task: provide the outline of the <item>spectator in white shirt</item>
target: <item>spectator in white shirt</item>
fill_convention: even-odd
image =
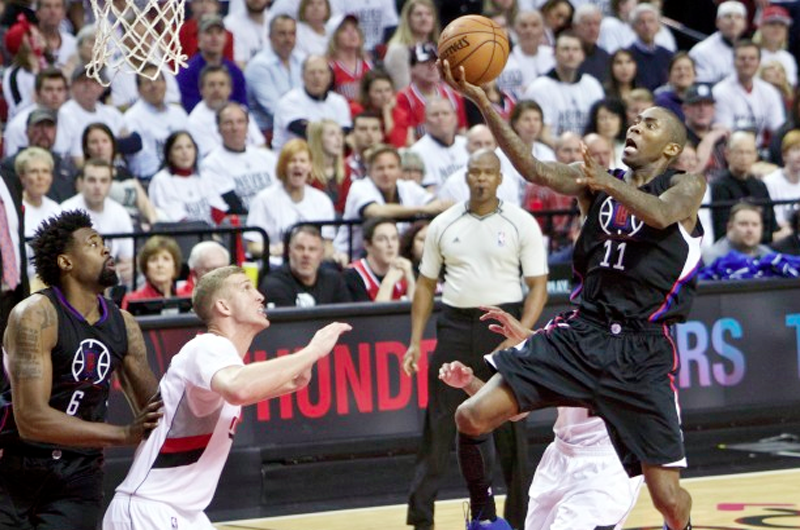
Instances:
[[[23,189],[25,238],[34,236],[36,230],[42,221],[61,212],[61,208],[59,204],[46,196],[49,191],[53,181],[53,174],[54,162],[50,152],[38,147],[30,147],[20,152],[15,159],[15,170],[20,179]],[[32,264],[28,264],[28,278],[33,279],[36,274]],[[34,255],[32,251],[28,246],[28,256]]]
[[[409,0],[404,4],[400,14],[400,21],[397,28],[388,43],[386,54],[384,58],[384,67],[391,76],[395,89],[401,89],[409,85],[411,81],[409,64],[410,60],[409,48],[417,44],[432,43],[437,43],[439,39],[440,27],[437,14],[437,10],[432,0]]]
[[[328,46],[329,32],[326,24],[332,15],[329,0],[301,0],[297,17],[297,51],[304,55],[325,55]]]
[[[84,165],[78,179],[81,192],[61,204],[62,210],[85,210],[90,216],[95,229],[101,234],[114,234],[133,233],[133,225],[130,217],[123,206],[109,198],[113,176],[113,167],[108,162],[98,159],[89,159]],[[124,237],[107,240],[107,245],[116,263],[116,270],[122,282],[130,284],[132,277],[132,266],[134,255],[133,239]]]
[[[234,59],[240,68],[244,69],[249,61],[261,50],[265,48],[267,43],[268,27],[267,10],[271,0],[245,0],[245,11],[229,14],[224,18],[225,28],[233,34]]]
[[[436,188],[441,185],[448,176],[455,171],[466,166],[468,159],[468,154],[466,150],[466,138],[457,134],[458,126],[457,117],[453,107],[449,100],[442,98],[428,100],[425,110],[425,124],[426,134],[411,146],[410,150],[420,155],[425,163],[425,174],[422,185],[435,193]]]
[[[124,113],[124,118],[127,129],[138,133],[142,139],[142,150],[128,158],[128,165],[131,172],[141,180],[147,181],[156,173],[163,163],[161,159],[164,141],[172,132],[188,129],[188,117],[184,109],[178,105],[167,104],[165,98],[167,87],[163,73],[157,71],[157,66],[152,64],[145,67],[136,79],[140,99]],[[149,79],[151,75],[156,75],[155,79]]]
[[[730,0],[720,3],[717,9],[716,26],[719,30],[691,48],[689,54],[695,61],[698,82],[716,83],[733,74],[734,70],[733,48],[734,44],[742,35],[747,28],[747,12],[744,4],[734,0]]]
[[[793,87],[797,87],[798,77],[797,72],[798,68],[797,63],[793,55],[786,50],[789,39],[789,30],[793,23],[790,13],[783,7],[778,5],[769,5],[762,11],[761,24],[753,39],[761,48],[761,60],[763,64],[776,59],[785,69],[788,83]]]
[[[66,0],[37,0],[36,16],[39,30],[42,34],[46,48],[53,60],[53,66],[60,67],[65,65],[70,56],[76,51],[76,38],[70,33],[64,30],[63,24],[66,16]]]
[[[264,147],[251,146],[246,143],[250,120],[246,108],[235,102],[228,102],[217,112],[217,123],[222,139],[222,144],[211,151],[201,164],[202,171],[213,178],[218,192],[222,197],[233,191],[241,205],[241,211],[232,211],[229,213],[247,213],[251,201],[259,192],[275,182],[275,172],[276,158],[272,151]]]
[[[5,156],[10,156],[15,154],[21,149],[29,145],[26,131],[29,115],[35,108],[45,108],[57,113],[60,107],[66,102],[68,94],[67,89],[67,79],[60,70],[53,68],[46,68],[37,74],[35,82],[35,91],[34,98],[36,105],[32,105],[19,111],[15,117],[7,122],[3,135],[3,148]]]
[[[793,130],[786,134],[781,144],[784,166],[765,176],[763,180],[768,189],[770,198],[774,201],[793,200],[795,204],[776,205],[774,209],[778,226],[784,231],[774,236],[776,240],[787,235],[791,227],[790,220],[793,211],[798,208],[797,203],[800,199],[800,130]]]
[[[767,147],[768,138],[780,128],[786,120],[785,110],[781,96],[776,87],[757,77],[760,61],[760,48],[750,40],[740,40],[735,45],[735,75],[729,77],[714,86],[713,93],[716,103],[716,121],[731,130],[749,130],[757,135],[757,145],[762,148]]]
[[[514,22],[514,29],[517,36],[517,41],[512,49],[505,67],[497,80],[498,88],[511,93],[517,97],[521,97],[529,86],[536,78],[549,72],[555,65],[554,52],[551,46],[543,44],[544,24],[541,14],[537,11],[526,11],[518,14]]]
[[[227,69],[223,66],[207,65],[200,73],[200,88],[202,99],[188,116],[188,129],[192,131],[193,138],[198,146],[200,159],[204,158],[213,150],[222,145],[222,139],[217,124],[217,114],[219,110],[229,103],[232,92],[232,79]],[[247,145],[263,146],[266,140],[254,120],[250,120],[248,112]]]
[[[277,150],[281,149],[285,142],[293,138],[305,138],[308,123],[326,118],[336,121],[345,131],[349,131],[352,123],[349,106],[345,98],[331,90],[332,74],[326,58],[319,56],[308,56],[303,64],[303,86],[291,90],[279,100],[275,115],[272,147]]]

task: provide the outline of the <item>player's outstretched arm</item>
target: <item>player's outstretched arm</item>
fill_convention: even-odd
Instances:
[[[4,337],[4,348],[6,352],[6,368],[10,378],[14,415],[20,437],[25,440],[75,447],[101,447],[136,444],[141,438],[143,430],[97,422],[85,421],[75,416],[80,410],[83,393],[77,389],[70,402],[69,414],[51,407],[49,402],[51,397],[53,370],[51,351],[57,343],[58,325],[57,313],[51,302],[45,296],[31,296],[16,306],[10,315],[9,324]]]
[[[274,397],[293,392],[306,386],[310,380],[310,371],[316,361],[328,355],[337,342],[341,334],[352,329],[349,324],[335,322],[319,330],[306,347],[290,355],[242,366],[231,366],[220,370],[214,374],[211,383],[212,390],[218,393],[229,403],[236,405],[248,405]]]
[[[524,144],[506,121],[496,112],[484,91],[481,88],[466,82],[462,65],[453,73],[447,60],[443,62],[437,60],[437,65],[443,78],[450,86],[475,103],[481,111],[498,144],[517,170],[526,180],[539,185],[547,186],[557,192],[567,195],[578,196],[584,194],[584,185],[577,183],[581,172],[573,166],[555,162],[543,162],[537,159],[532,155],[530,147]]]
[[[626,206],[631,213],[653,228],[662,229],[681,221],[689,232],[694,227],[706,188],[706,179],[700,175],[684,174],[677,174],[672,177],[672,186],[658,197],[641,191],[636,186],[611,176],[589,155],[587,147],[583,145],[584,163],[579,181],[593,191],[604,191]]]

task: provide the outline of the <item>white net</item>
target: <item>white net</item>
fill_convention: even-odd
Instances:
[[[96,23],[96,36],[91,60],[87,66],[87,74],[107,86],[115,72],[130,72],[145,75],[154,80],[163,69],[176,75],[180,67],[185,66],[187,57],[183,54],[178,35],[179,30],[184,21],[184,11],[185,0],[90,0]],[[157,67],[143,73],[142,68],[149,64]],[[108,77],[104,72],[112,74]]]

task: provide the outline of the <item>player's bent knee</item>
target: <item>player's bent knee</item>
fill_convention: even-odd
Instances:
[[[455,415],[455,419],[458,431],[469,436],[478,436],[488,431],[485,424],[481,421],[474,406],[467,400],[457,408]]]

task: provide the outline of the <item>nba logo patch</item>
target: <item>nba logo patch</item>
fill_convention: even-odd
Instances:
[[[174,529],[178,529],[178,521],[176,517],[171,517],[171,528]]]
[[[506,243],[506,233],[503,231],[499,231],[497,234],[497,243],[498,247],[504,247]]]

